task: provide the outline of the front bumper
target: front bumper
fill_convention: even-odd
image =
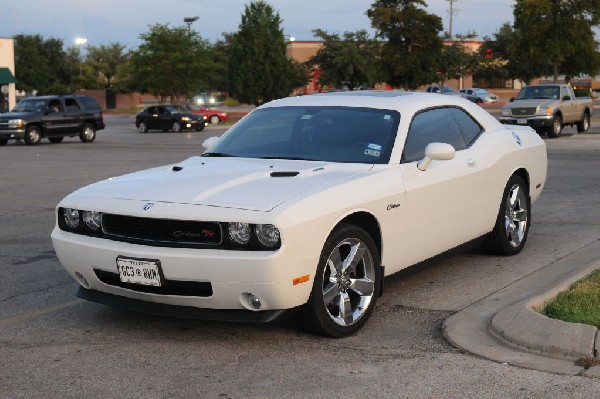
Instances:
[[[240,251],[216,249],[174,248],[153,247],[73,234],[55,228],[51,235],[56,254],[68,273],[88,291],[102,293],[95,296],[100,302],[119,307],[140,308],[135,300],[143,302],[151,308],[158,304],[180,307],[182,312],[187,312],[184,308],[194,308],[194,312],[204,309],[225,310],[238,310],[240,315],[250,312],[278,311],[293,308],[306,303],[310,294],[319,254],[313,259],[304,258],[300,251],[289,246],[282,246],[278,251]],[[144,292],[102,282],[100,272],[118,273],[116,258],[122,256],[143,259],[159,260],[165,281],[187,282],[209,285],[211,290],[198,296],[187,294],[164,294]],[[258,311],[249,304],[249,293],[260,298],[261,306]],[[307,274],[311,276],[308,282],[294,285],[293,279]],[[116,306],[114,297],[122,299],[124,306]],[[235,319],[236,312],[232,312],[227,320]],[[102,298],[114,298],[109,301]]]
[[[0,138],[15,139],[23,139],[25,135],[25,129],[0,129]]]
[[[547,128],[553,126],[553,115],[548,115],[544,116],[532,116],[519,118],[512,116],[502,116],[498,119],[502,124],[521,125],[527,125],[535,129],[538,128]]]

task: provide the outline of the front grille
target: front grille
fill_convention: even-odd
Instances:
[[[209,297],[213,294],[211,282],[202,282],[184,281],[170,280],[162,279],[163,285],[159,287],[155,286],[150,286],[128,283],[121,282],[118,274],[98,269],[94,269],[96,276],[102,283],[139,292],[163,295],[193,296],[200,297]]]
[[[221,224],[214,222],[206,222],[164,219],[144,218],[110,214],[104,213],[102,217],[102,230],[106,238],[142,243],[147,245],[176,246],[216,246],[222,244],[222,233]]]
[[[516,117],[523,116],[531,116],[535,114],[537,109],[535,108],[537,107],[524,107],[520,108],[512,108],[511,110],[512,116],[518,116]]]

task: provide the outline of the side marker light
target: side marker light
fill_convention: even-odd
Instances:
[[[306,275],[304,276],[303,276],[296,278],[293,279],[293,285],[296,285],[309,281],[310,277],[310,275]]]

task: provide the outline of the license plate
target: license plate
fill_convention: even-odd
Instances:
[[[527,119],[519,118],[521,119],[517,119],[517,123],[520,124],[527,124]]]
[[[156,260],[139,259],[122,257],[117,257],[117,266],[121,282],[153,286],[161,286],[160,267],[160,262]]]

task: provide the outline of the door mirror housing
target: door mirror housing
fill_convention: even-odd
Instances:
[[[207,150],[217,142],[219,138],[218,136],[212,136],[207,139],[202,143],[202,147],[206,150]]]
[[[418,169],[422,171],[426,170],[431,162],[435,160],[440,161],[453,159],[455,156],[455,149],[452,145],[445,143],[431,143],[426,146],[425,151],[425,156],[417,165]]]
[[[563,96],[563,101],[571,101],[571,97],[570,95],[567,95]]]

